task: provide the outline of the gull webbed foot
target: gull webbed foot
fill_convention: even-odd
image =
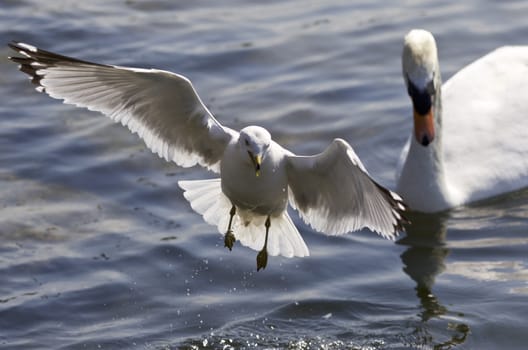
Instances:
[[[259,271],[261,269],[265,269],[266,265],[267,267],[268,254],[266,248],[263,248],[258,254],[256,259],[257,261],[257,271]]]
[[[231,251],[235,241],[236,241],[236,239],[234,235],[232,230],[228,230],[225,235],[224,237],[224,241],[225,247],[226,247]]]

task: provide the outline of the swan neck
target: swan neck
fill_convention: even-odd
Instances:
[[[439,74],[436,81],[438,88],[434,98],[433,109],[434,107],[434,118],[435,136],[433,140],[429,145],[425,146],[419,143],[413,135],[411,135],[409,151],[401,172],[398,184],[398,189],[406,202],[412,208],[416,208],[428,212],[435,212],[448,208],[451,201],[447,182],[445,174],[443,149],[442,140],[442,113],[441,80]]]

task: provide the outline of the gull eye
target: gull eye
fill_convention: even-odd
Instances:
[[[247,139],[245,139],[245,145],[248,146],[249,146],[249,140]]]

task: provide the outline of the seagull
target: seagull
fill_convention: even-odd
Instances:
[[[219,123],[204,104],[188,78],[168,71],[99,64],[57,54],[21,42],[13,42],[8,45],[21,55],[8,58],[19,64],[19,69],[28,75],[38,91],[69,104],[99,112],[120,123],[141,138],[153,153],[182,167],[198,165],[220,174],[219,178],[178,182],[191,206],[207,223],[217,226],[220,233],[224,235],[224,244],[230,251],[236,241],[257,251],[257,272],[267,266],[268,256],[302,257],[309,255],[309,250],[287,211],[288,203],[297,210],[304,221],[316,230],[331,235],[339,235],[366,227],[391,241],[403,230],[405,205],[400,197],[373,180],[350,145],[342,139],[336,139],[320,154],[309,156],[296,155],[275,142],[267,130],[259,126],[246,126],[238,132]]]

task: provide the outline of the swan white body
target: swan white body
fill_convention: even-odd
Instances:
[[[436,93],[431,93],[435,132],[434,139],[425,147],[415,135],[411,136],[401,155],[397,181],[397,190],[412,209],[425,212],[435,212],[519,189],[528,186],[528,47],[502,47],[475,61],[458,72],[441,87],[441,80],[434,39],[430,33],[422,30],[413,30],[405,38],[403,61],[403,73],[407,83],[411,82],[419,89],[426,89],[431,80],[436,87]]]
[[[220,124],[202,102],[189,80],[183,76],[166,71],[114,66],[89,62],[48,52],[24,43],[13,43],[9,45],[23,57],[11,57],[37,86],[37,90],[68,103],[102,113],[127,127],[142,138],[150,149],[161,157],[184,167],[198,164],[220,174],[220,178],[179,182],[192,208],[203,216],[206,222],[217,226],[220,232],[225,234],[225,245],[231,250],[236,238],[244,245],[260,251],[257,257],[257,270],[266,267],[268,255],[305,256],[309,254],[307,247],[287,212],[288,203],[298,210],[305,221],[317,230],[329,234],[341,234],[367,227],[387,238],[394,239],[404,220],[400,214],[405,208],[398,195],[382,187],[372,180],[358,157],[344,140],[336,139],[321,154],[310,156],[297,156],[274,142],[269,132],[262,127],[248,126],[238,132]]]

